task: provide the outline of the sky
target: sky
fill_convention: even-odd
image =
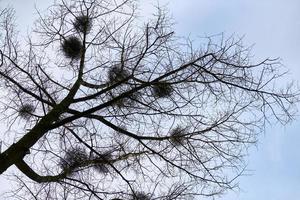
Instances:
[[[293,80],[300,83],[300,0],[294,0],[196,0],[159,0],[153,1],[147,0],[142,2],[142,8],[149,11],[151,4],[167,5],[172,16],[175,22],[175,30],[177,35],[188,36],[194,38],[222,33],[228,36],[234,34],[238,36],[244,36],[244,43],[247,45],[254,45],[252,52],[257,60],[269,57],[274,58],[280,57],[281,61],[289,71],[289,73],[286,78],[287,81]],[[299,151],[300,139],[300,117],[297,115],[295,121],[285,126],[275,125],[269,126],[264,134],[260,135],[258,144],[252,147],[247,158],[248,168],[248,175],[239,178],[240,186],[240,191],[229,192],[220,198],[220,200],[264,200],[267,198],[273,200],[278,200],[295,199],[300,196],[300,155]],[[5,6],[8,2],[16,8],[17,14],[19,24],[23,31],[30,30],[29,26],[34,17],[34,0],[0,0],[0,6]],[[38,8],[45,8],[50,1],[35,1]],[[6,183],[0,176],[0,183],[3,189]]]

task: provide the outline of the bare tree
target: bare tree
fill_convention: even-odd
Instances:
[[[206,38],[207,43],[195,49],[189,39],[185,42],[174,34],[171,22],[163,9],[158,8],[152,20],[145,23],[136,15],[136,3],[132,0],[61,0],[48,9],[48,15],[44,16],[40,13],[32,34],[24,40],[20,39],[15,31],[13,11],[8,8],[1,13],[1,54],[0,70],[2,95],[1,100],[2,120],[7,123],[7,130],[1,135],[3,151],[0,155],[0,169],[1,175],[14,164],[22,174],[16,176],[18,188],[13,194],[13,199],[130,199],[135,200],[166,199],[191,199],[197,196],[215,197],[227,190],[236,187],[236,178],[242,174],[245,168],[244,157],[249,146],[256,142],[256,136],[263,130],[267,121],[285,123],[292,119],[294,114],[293,107],[298,100],[298,95],[291,85],[280,89],[274,84],[285,74],[280,72],[281,65],[278,59],[267,59],[257,63],[251,62],[250,48],[244,47],[241,40],[233,37],[225,38],[223,36]]]

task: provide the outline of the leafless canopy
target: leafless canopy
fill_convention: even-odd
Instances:
[[[131,0],[60,0],[50,7],[46,16],[40,14],[33,33],[26,39],[19,38],[15,29],[13,11],[5,8],[1,13],[0,69],[1,105],[2,120],[7,123],[8,128],[1,133],[3,150],[0,156],[0,169],[1,175],[14,164],[22,174],[16,176],[18,189],[12,199],[130,199],[135,200],[170,199],[188,199],[198,196],[215,196],[235,187],[237,177],[242,174],[245,166],[243,159],[249,145],[255,143],[257,134],[263,130],[266,121],[276,120],[284,124],[293,118],[293,106],[298,99],[297,93],[292,90],[292,85],[279,88],[274,85],[284,74],[279,72],[281,65],[278,60],[267,59],[257,63],[251,63],[250,49],[243,46],[241,39],[220,36],[205,38],[206,44],[195,48],[189,40],[184,41],[175,35],[168,17],[164,11],[159,8],[153,18],[145,24],[137,15],[136,1]]]

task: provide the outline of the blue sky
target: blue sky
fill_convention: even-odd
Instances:
[[[228,36],[235,34],[241,36],[245,36],[244,43],[250,45],[254,44],[253,53],[256,59],[270,57],[280,57],[284,65],[290,70],[286,80],[291,80],[300,81],[300,0],[294,0],[201,0],[157,0],[162,6],[168,2],[169,10],[173,17],[175,22],[176,33],[183,36],[189,35],[193,38],[200,36],[213,35],[223,32]],[[221,198],[223,200],[264,200],[267,198],[271,200],[278,200],[295,199],[300,196],[300,155],[299,151],[300,141],[300,119],[298,116],[293,123],[284,127],[277,125],[269,126],[265,134],[261,135],[257,145],[250,149],[248,159],[248,168],[250,176],[245,176],[240,178],[240,186],[241,190],[237,192],[230,192]],[[30,11],[34,12],[34,0],[1,0],[0,5],[6,5],[9,1],[17,10],[17,14],[18,18],[24,20],[20,26],[24,31],[33,18]],[[158,2],[150,0],[143,4],[143,9],[148,9],[149,4]],[[38,1],[37,6],[43,8],[41,1]]]
[[[291,80],[300,81],[300,14],[298,10],[300,7],[300,1],[292,0],[253,0],[249,1],[231,0],[226,1],[216,0],[202,0],[176,1],[170,2],[171,10],[177,22],[178,33],[186,35],[190,33],[194,36],[212,35],[218,33],[224,32],[228,35],[235,34],[242,36],[245,35],[244,43],[249,45],[254,44],[253,53],[256,59],[270,57],[280,57],[283,63],[290,71],[287,80]],[[268,127],[265,134],[260,136],[260,139],[256,147],[251,148],[248,159],[248,166],[251,176],[245,176],[240,178],[240,186],[241,190],[238,192],[232,192],[219,199],[226,200],[263,200],[268,199],[277,200],[294,199],[300,196],[300,156],[299,151],[300,137],[299,132],[300,128],[299,117],[297,117],[295,121],[285,127],[277,125]]]

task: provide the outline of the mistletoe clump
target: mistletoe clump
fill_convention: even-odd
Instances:
[[[132,200],[151,200],[151,197],[149,195],[142,192],[138,192],[134,194],[133,193],[133,197]]]
[[[92,27],[92,21],[89,17],[85,15],[80,15],[82,16],[77,16],[74,22],[73,23],[74,28],[79,32],[83,33],[87,33],[90,32],[90,31]]]
[[[81,56],[82,49],[83,47],[82,43],[79,38],[75,37],[76,36],[71,36],[63,41],[62,46],[62,50],[64,54],[67,58],[74,59],[79,59]]]
[[[35,110],[35,107],[31,104],[25,104],[21,106],[18,111],[20,117],[25,119],[29,119],[32,115],[32,114]]]
[[[84,149],[77,147],[66,151],[64,158],[62,159],[60,164],[63,169],[66,170],[74,169],[81,166],[84,163],[88,160],[88,155]]]
[[[130,76],[130,75],[129,71],[123,68],[124,67],[117,66],[113,66],[113,67],[109,69],[108,74],[108,80],[110,84],[112,84],[122,81]]]
[[[118,108],[127,108],[125,107],[129,108],[134,106],[136,102],[139,98],[140,97],[139,93],[135,92],[137,93],[132,93],[127,96],[120,99],[116,101],[111,105],[114,106]],[[118,95],[112,93],[108,94],[110,95],[110,99],[112,100],[118,96]]]
[[[186,139],[186,133],[185,129],[179,126],[178,126],[172,130],[170,134],[170,141],[174,146],[178,146],[183,145]]]
[[[152,87],[153,91],[153,95],[158,98],[164,98],[169,97],[171,96],[173,92],[173,88],[171,84],[166,82],[160,82],[158,83],[157,83]]]

